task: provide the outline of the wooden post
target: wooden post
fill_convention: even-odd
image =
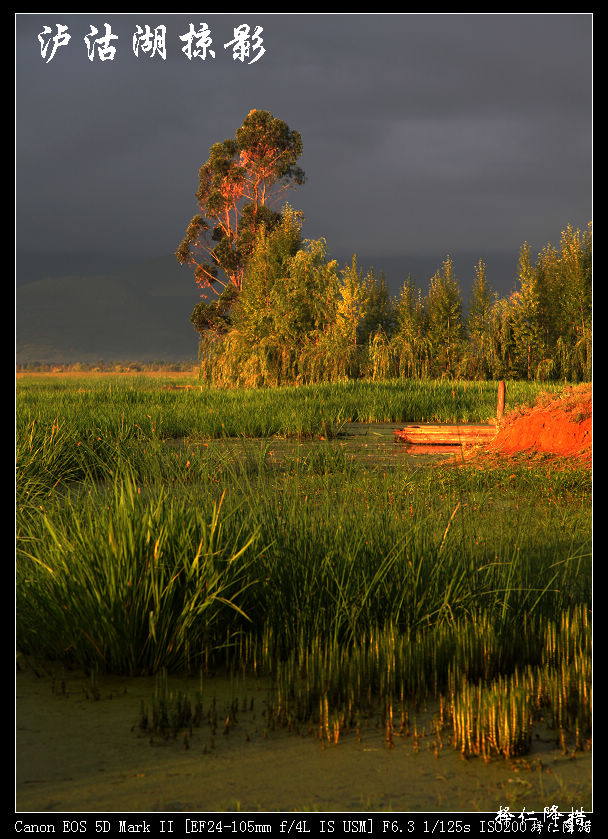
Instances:
[[[497,403],[496,420],[498,426],[502,419],[505,403],[505,381],[500,381],[498,385],[498,396]]]

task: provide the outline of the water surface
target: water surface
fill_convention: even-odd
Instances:
[[[235,685],[234,681],[219,675],[204,681],[205,706],[214,696],[219,710],[238,693],[239,703],[247,708],[226,736],[219,725],[213,743],[207,725],[187,734],[187,747],[182,733],[165,741],[140,732],[141,702],[152,704],[156,682],[153,678],[100,677],[93,687],[90,676],[51,668],[21,669],[16,676],[16,811],[131,812],[309,811],[346,812],[368,811],[441,812],[495,811],[506,805],[513,811],[541,811],[555,803],[561,812],[577,809],[591,810],[591,752],[579,752],[574,760],[561,754],[552,732],[539,730],[529,756],[515,760],[496,759],[487,764],[479,759],[462,760],[458,752],[447,745],[437,752],[432,735],[421,736],[426,717],[421,711],[417,747],[412,737],[394,737],[392,747],[387,746],[382,728],[373,723],[362,729],[360,741],[353,732],[340,738],[338,745],[323,743],[311,735],[264,728],[263,711],[269,684],[254,677]],[[172,686],[182,689],[188,684],[175,676]],[[193,693],[199,686],[198,678],[189,683]]]
[[[258,451],[261,446],[265,447],[268,462],[280,465],[286,461],[295,459],[303,462],[314,453],[320,453],[335,458],[339,456],[346,464],[350,461],[370,469],[391,469],[397,465],[405,463],[412,467],[424,467],[457,457],[462,450],[459,446],[409,446],[394,439],[394,429],[404,427],[408,424],[355,422],[343,424],[336,436],[301,440],[294,438],[240,438],[228,437],[205,441],[204,445],[210,449],[219,448],[244,454]],[[172,443],[183,445],[183,440]]]

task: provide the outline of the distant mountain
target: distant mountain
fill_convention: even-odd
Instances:
[[[154,296],[187,298],[192,304],[192,308],[200,299],[200,293],[194,279],[194,270],[188,266],[180,266],[174,255],[171,254],[140,262],[120,269],[112,273],[118,281],[125,282],[138,291]]]
[[[177,275],[186,288],[178,287],[169,258],[143,263],[110,275],[90,276],[47,276],[16,284],[16,362],[60,362],[65,363],[104,360],[149,361],[153,360],[178,361],[196,360],[198,343],[196,332],[189,320],[193,307],[200,298],[191,276]]]

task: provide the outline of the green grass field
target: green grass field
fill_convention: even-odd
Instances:
[[[390,721],[411,701],[440,700],[456,747],[467,753],[512,755],[526,751],[532,725],[543,717],[575,748],[582,748],[591,731],[591,478],[584,468],[552,469],[541,461],[517,460],[481,471],[470,465],[417,468],[404,458],[375,467],[344,455],[335,438],[345,422],[488,422],[496,410],[496,382],[369,382],[246,391],[210,390],[185,377],[101,376],[19,378],[16,400],[17,645],[24,653],[88,669],[135,675],[226,667],[229,671],[262,670],[276,685],[273,712],[279,725],[311,721],[335,738],[373,705]],[[507,384],[507,409],[534,401],[540,387],[525,383]],[[269,456],[275,436],[295,443],[280,459]],[[297,442],[311,438],[319,441],[302,457]],[[214,440],[241,437],[241,445],[210,445]]]

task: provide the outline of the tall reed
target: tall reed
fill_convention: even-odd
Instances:
[[[17,634],[21,647],[54,658],[66,658],[82,666],[98,665],[112,672],[135,674],[154,672],[160,667],[182,666],[202,661],[210,648],[224,642],[227,618],[223,620],[221,638],[216,635],[217,614],[226,611],[245,617],[238,604],[244,590],[255,582],[246,574],[255,552],[257,533],[221,513],[221,502],[201,511],[162,493],[148,498],[131,478],[116,478],[108,493],[103,489],[75,492],[30,515],[28,533],[19,533],[17,563]]]

